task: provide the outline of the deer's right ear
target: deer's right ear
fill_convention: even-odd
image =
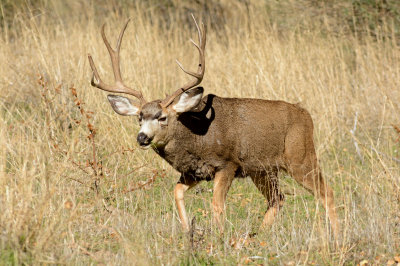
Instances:
[[[183,113],[189,111],[195,107],[200,103],[204,91],[203,87],[198,87],[191,89],[181,94],[179,98],[172,106],[173,110],[175,110],[178,114]]]
[[[112,107],[115,112],[121,115],[128,116],[134,116],[139,114],[140,110],[140,106],[128,98],[120,96],[114,95],[108,95],[107,97]]]

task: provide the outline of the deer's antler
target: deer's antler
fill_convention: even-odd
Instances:
[[[105,91],[119,93],[123,93],[131,95],[139,99],[142,104],[146,103],[141,91],[135,90],[125,85],[123,82],[120,70],[120,65],[119,61],[120,57],[119,53],[122,40],[125,31],[130,20],[128,20],[125,24],[121,31],[118,39],[117,44],[115,49],[113,49],[108,41],[106,36],[104,32],[105,24],[102,25],[101,32],[102,38],[106,46],[110,56],[113,71],[115,79],[115,84],[111,85],[104,83],[101,79],[92,58],[90,54],[88,54],[89,63],[93,72],[92,80],[91,81],[91,85]]]
[[[184,92],[200,84],[203,78],[205,70],[205,55],[206,35],[206,31],[205,27],[203,23],[201,23],[201,29],[199,26],[192,13],[192,17],[195,23],[198,33],[199,44],[197,44],[191,39],[192,44],[196,47],[199,53],[199,61],[197,73],[185,70],[181,63],[177,59],[176,61],[180,68],[187,74],[194,77],[194,80],[186,84],[167,97],[161,102],[161,106],[164,108],[168,106],[172,103],[174,99]]]

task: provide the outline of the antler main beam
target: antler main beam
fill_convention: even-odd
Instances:
[[[171,104],[174,100],[178,96],[188,90],[200,84],[203,78],[205,70],[205,56],[206,34],[206,29],[203,23],[201,23],[201,29],[192,13],[192,17],[195,23],[198,33],[199,45],[197,44],[191,39],[190,40],[197,49],[199,53],[199,61],[198,68],[197,72],[193,72],[186,70],[178,60],[176,60],[179,67],[187,74],[194,77],[194,80],[186,84],[167,97],[161,102],[161,107],[165,108]]]
[[[107,84],[103,82],[99,75],[96,67],[90,54],[88,56],[89,61],[93,74],[91,82],[91,85],[105,91],[119,93],[123,93],[131,95],[139,99],[142,104],[146,103],[141,91],[135,90],[125,85],[122,79],[120,68],[120,61],[119,63],[120,55],[120,49],[123,36],[128,24],[130,20],[127,21],[121,31],[118,39],[117,44],[115,49],[112,48],[104,32],[105,24],[102,25],[101,32],[102,38],[106,46],[110,56],[111,62],[115,80],[115,84],[111,85]]]

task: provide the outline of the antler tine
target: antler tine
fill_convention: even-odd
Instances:
[[[182,87],[167,97],[161,102],[161,106],[165,108],[171,104],[175,98],[184,92],[200,84],[204,76],[205,68],[205,55],[206,35],[206,31],[205,27],[203,23],[201,23],[201,29],[199,26],[195,18],[192,13],[192,17],[196,26],[198,33],[199,44],[196,44],[191,38],[190,40],[197,49],[199,53],[199,61],[197,73],[186,70],[178,60],[176,60],[179,67],[187,74],[196,78],[192,81],[186,84]]]
[[[92,80],[91,81],[91,85],[105,91],[119,93],[123,93],[131,95],[139,99],[143,105],[146,102],[143,96],[141,91],[137,91],[132,89],[124,84],[122,78],[120,70],[120,61],[119,63],[120,56],[119,54],[123,36],[128,24],[130,20],[128,19],[121,31],[118,39],[117,44],[115,49],[112,48],[104,32],[105,24],[102,25],[101,32],[102,38],[109,53],[112,65],[113,72],[115,80],[115,84],[111,85],[104,83],[101,79],[99,75],[96,67],[90,54],[88,54],[89,63],[93,72]]]
[[[191,14],[192,18],[193,19],[196,26],[196,28],[198,32],[198,39],[200,43],[200,47],[202,43],[202,37],[200,29],[198,24],[193,14]],[[202,22],[202,30],[204,30],[204,25]],[[194,42],[191,38],[192,43],[196,45],[198,47]]]

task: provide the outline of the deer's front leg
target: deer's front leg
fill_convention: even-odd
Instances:
[[[189,189],[193,187],[198,184],[198,181],[196,181],[190,178],[186,178],[182,176],[178,182],[175,186],[174,191],[174,195],[176,204],[183,229],[185,232],[189,231],[189,223],[184,204],[184,193]]]
[[[225,207],[225,202],[228,191],[234,178],[237,167],[232,165],[229,165],[215,174],[214,182],[213,201],[212,199],[213,212],[214,220],[219,228],[221,233],[223,233],[224,227],[224,217]]]

